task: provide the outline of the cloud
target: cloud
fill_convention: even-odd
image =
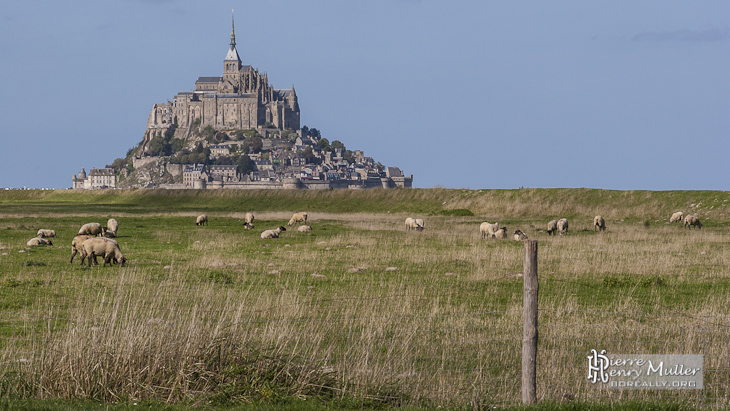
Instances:
[[[653,41],[657,42],[672,41],[695,42],[713,42],[724,41],[730,39],[730,28],[721,29],[713,28],[705,30],[696,30],[684,29],[672,31],[648,32],[643,32],[636,35],[631,39],[635,41]]]

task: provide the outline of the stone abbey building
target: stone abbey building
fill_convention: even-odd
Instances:
[[[243,65],[236,48],[235,29],[233,22],[229,49],[223,61],[223,77],[199,77],[195,84],[195,90],[177,93],[173,101],[162,104],[155,104],[150,113],[142,146],[144,151],[152,138],[163,135],[171,126],[175,125],[175,137],[185,139],[189,135],[192,128],[210,126],[217,130],[273,128],[298,130],[300,126],[300,111],[294,87],[286,90],[275,89],[269,84],[267,74],[261,73],[250,65]]]
[[[412,187],[413,175],[405,175],[398,167],[386,167],[367,156],[360,150],[352,150],[321,144],[319,138],[303,135],[300,125],[300,109],[294,87],[285,90],[275,89],[269,84],[267,75],[248,65],[243,64],[236,48],[235,27],[232,22],[230,46],[223,60],[223,75],[219,77],[198,77],[193,91],[179,92],[172,101],[154,105],[150,113],[142,142],[128,163],[115,174],[115,168],[92,169],[88,176],[84,169],[73,177],[73,189],[125,188],[134,187],[177,189],[350,189]],[[157,137],[182,139],[186,150],[198,144],[209,149],[208,160],[231,156],[225,160],[229,164],[182,164],[150,148],[150,142]],[[260,147],[253,151],[238,139],[215,145],[200,135],[208,127],[218,131],[256,130],[262,137]],[[246,171],[240,171],[233,158],[240,158],[244,152],[249,156]],[[279,138],[286,133],[287,138]],[[293,132],[279,133],[286,130]]]

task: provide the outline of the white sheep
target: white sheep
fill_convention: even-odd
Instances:
[[[507,226],[503,226],[494,232],[494,237],[492,238],[498,238],[503,239],[508,238],[507,231]]]
[[[297,231],[300,232],[311,232],[313,231],[311,226],[306,225],[302,225],[298,227]]]
[[[409,217],[405,219],[405,226],[407,231],[413,230],[417,230],[418,228],[418,224],[417,224],[415,219],[410,217]]]
[[[196,220],[196,225],[200,226],[204,224],[207,225],[208,225],[208,218],[206,214],[201,214],[203,215],[199,215]]]
[[[249,212],[245,214],[244,224],[244,228],[248,230],[249,229],[253,229],[254,227],[253,222],[255,218],[253,213]]]
[[[73,238],[71,246],[72,252],[70,260],[70,263],[72,263],[75,256],[78,252],[82,252],[83,248],[82,246],[83,242],[91,238],[95,237],[91,235],[78,235]],[[83,258],[80,264],[83,265]]]
[[[102,233],[103,232],[101,224],[97,223],[87,223],[82,226],[78,231],[78,235],[90,235],[95,236]]]
[[[684,218],[684,213],[680,211],[673,213],[669,221],[671,223],[677,222],[681,222]]]
[[[80,265],[84,265],[84,260],[91,257],[84,252],[83,244],[89,239],[93,239],[95,238],[100,240],[102,239],[93,236],[83,235],[77,235],[72,242],[72,254],[70,264],[72,262],[77,249],[81,254],[81,258]],[[107,242],[118,244],[116,240],[108,238],[102,238]],[[96,258],[100,255],[96,254],[93,259],[93,264],[98,265]],[[118,263],[118,259],[114,258],[113,262]]]
[[[105,228],[103,228],[103,233],[101,234],[105,237],[110,237],[112,238],[117,237],[118,223],[116,219],[112,218],[110,218],[107,222],[107,224]]]
[[[425,228],[424,220],[420,218],[414,219],[417,226],[417,230],[420,231],[424,230]]]
[[[548,223],[547,227],[547,231],[548,235],[556,235],[557,227],[557,220],[552,220]]]
[[[496,232],[499,228],[499,222],[495,222],[494,224],[491,224],[487,222],[484,222],[480,224],[480,231],[481,237],[482,239],[487,238],[494,238],[495,231]]]
[[[568,220],[565,218],[561,218],[557,223],[557,227],[560,234],[561,235],[567,234],[567,232],[569,227]]]
[[[293,214],[293,215],[289,221],[288,224],[290,226],[294,225],[295,223],[306,224],[308,216],[306,212],[301,212]]]
[[[27,246],[49,245],[53,245],[52,244],[51,240],[48,240],[44,238],[39,237],[35,237],[27,241]]]
[[[278,238],[280,233],[283,231],[286,231],[286,227],[280,226],[278,228],[270,230],[267,230],[261,233],[261,238],[264,239],[271,239]]]
[[[55,230],[47,229],[39,229],[37,233],[37,237],[56,237],[56,235]]]
[[[692,229],[695,225],[698,229],[702,229],[702,224],[697,216],[691,215],[689,215],[684,218],[684,227]]]
[[[82,247],[82,262],[86,258],[89,266],[96,262],[96,256],[104,256],[104,262],[103,266],[112,265],[112,259],[118,262],[121,267],[123,267],[126,260],[121,251],[117,242],[114,240],[103,238],[91,238],[83,242]]]
[[[593,223],[594,227],[594,231],[598,230],[600,231],[604,231],[606,230],[606,226],[604,218],[600,215],[596,215],[594,218]]]
[[[513,237],[515,241],[520,241],[527,240],[528,238],[528,236],[520,230],[519,229],[514,232],[514,236]]]

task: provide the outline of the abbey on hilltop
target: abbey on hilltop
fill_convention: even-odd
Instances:
[[[250,65],[243,65],[236,48],[235,27],[232,20],[230,47],[223,61],[223,77],[199,77],[195,84],[195,91],[178,93],[172,102],[154,105],[149,116],[142,147],[144,151],[153,137],[163,135],[174,124],[176,137],[186,139],[192,128],[210,126],[217,130],[270,128],[299,130],[300,126],[300,111],[294,87],[285,90],[275,89],[269,84],[267,74],[262,74]]]
[[[362,150],[348,150],[343,142],[335,138],[330,142],[318,129],[300,125],[300,109],[294,87],[285,90],[273,88],[268,81],[268,76],[249,65],[243,64],[236,48],[235,27],[232,20],[230,45],[223,61],[223,75],[219,77],[198,77],[193,91],[179,92],[172,101],[152,106],[142,141],[127,152],[126,158],[118,158],[104,168],[92,168],[88,174],[83,168],[78,175],[73,175],[73,189],[126,188],[205,189],[353,189],[412,187],[413,176],[404,174],[398,167],[386,166],[365,155]]]

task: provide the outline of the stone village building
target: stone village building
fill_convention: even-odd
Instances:
[[[85,169],[83,167],[78,175],[73,175],[72,181],[73,185],[73,189],[92,189],[113,188],[117,188],[117,176],[112,168],[92,168],[87,176]]]

